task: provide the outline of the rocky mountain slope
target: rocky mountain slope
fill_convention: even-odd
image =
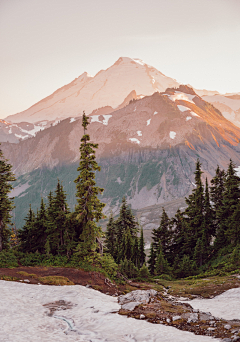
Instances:
[[[131,92],[135,90],[137,95],[142,96],[150,95],[157,91],[159,92],[164,91],[168,87],[174,87],[179,85],[175,80],[162,74],[160,71],[138,59],[134,59],[126,57],[121,57],[108,69],[99,71],[94,77],[85,72],[69,84],[59,89],[51,95],[24,111],[8,117],[4,120],[16,123],[24,121],[34,123],[43,120],[57,120],[81,115],[84,109],[88,115],[94,110],[108,105],[114,108],[118,107]]]
[[[132,101],[124,107],[113,112],[105,111],[96,111],[90,115],[91,121],[88,131],[93,141],[99,143],[97,154],[98,161],[102,168],[101,172],[97,174],[97,183],[105,188],[102,200],[107,203],[106,212],[111,208],[115,213],[120,204],[122,196],[126,196],[133,209],[138,210],[149,206],[158,205],[179,199],[187,195],[194,187],[194,177],[195,163],[198,157],[202,164],[204,175],[210,178],[214,175],[217,164],[222,168],[226,168],[231,157],[238,167],[240,163],[240,129],[227,120],[214,106],[205,101],[190,88],[182,85],[178,89],[170,88],[163,92]],[[50,190],[55,190],[57,177],[62,181],[68,196],[69,203],[73,209],[75,202],[75,185],[73,181],[77,175],[77,166],[79,159],[79,151],[80,139],[83,134],[80,118],[73,119],[68,118],[55,125],[38,132],[35,137],[24,140],[17,144],[3,143],[2,147],[5,157],[9,159],[18,178],[13,194],[16,203],[15,216],[17,225],[21,225],[28,210],[28,203],[32,203],[33,208],[39,206],[41,194],[45,199]]]

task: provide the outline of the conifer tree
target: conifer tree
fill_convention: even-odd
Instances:
[[[38,252],[42,254],[46,253],[45,252],[45,246],[47,239],[47,231],[48,221],[47,214],[44,202],[42,197],[41,202],[40,210],[37,213],[33,228],[32,245],[32,251],[34,252]]]
[[[156,252],[154,248],[153,243],[151,243],[150,253],[148,263],[148,268],[151,275],[154,275],[155,274],[156,258]]]
[[[235,241],[231,241],[231,234],[230,232],[233,225],[232,220],[234,216],[234,213],[237,209],[238,204],[240,197],[240,191],[239,187],[240,183],[240,179],[237,175],[232,160],[230,161],[226,175],[225,186],[225,190],[223,194],[223,203],[222,207],[218,211],[218,217],[220,218],[219,223],[219,227],[217,231],[216,238],[214,246],[217,251],[227,244]]]
[[[185,243],[185,248],[186,252],[191,258],[193,255],[194,249],[196,245],[197,241],[202,235],[204,224],[204,192],[203,185],[201,180],[201,176],[203,172],[201,170],[201,165],[198,159],[196,164],[195,179],[195,185],[196,187],[189,196],[189,197],[185,199],[188,206],[184,212],[187,231],[187,239]]]
[[[107,226],[105,236],[105,243],[106,251],[113,256],[114,259],[116,256],[116,238],[115,223],[113,218],[113,214],[111,213]]]
[[[172,220],[173,234],[173,240],[170,246],[171,253],[172,257],[172,261],[173,263],[176,258],[176,256],[179,256],[179,258],[182,258],[185,252],[185,243],[188,238],[186,231],[185,222],[184,217],[182,212],[178,209],[177,212]]]
[[[170,240],[170,220],[164,208],[163,209],[163,210],[161,218],[160,225],[157,229],[153,229],[152,236],[153,242],[153,246],[155,250],[156,253],[158,253],[159,247],[159,243],[161,243],[163,252],[165,254],[167,251]]]
[[[171,273],[170,272],[170,267],[166,259],[165,259],[163,251],[161,242],[159,242],[159,247],[156,261],[155,272],[156,275],[167,274]]]
[[[33,244],[32,237],[33,239],[34,229],[35,217],[34,213],[31,208],[31,204],[30,203],[29,211],[26,218],[25,219],[25,225],[19,230],[18,234],[20,241],[20,250],[23,252],[31,253],[33,250]]]
[[[139,257],[140,269],[145,263],[146,256],[144,248],[145,246],[144,241],[143,230],[141,227],[141,233],[139,241]]]
[[[99,145],[90,142],[90,136],[86,132],[89,121],[85,113],[83,113],[82,124],[85,133],[81,139],[80,152],[81,154],[79,167],[78,168],[79,174],[75,181],[77,190],[76,194],[77,200],[77,204],[75,211],[79,226],[79,231],[82,231],[80,238],[80,242],[78,246],[78,250],[81,254],[86,255],[95,251],[96,249],[96,240],[101,246],[100,239],[102,234],[101,227],[96,224],[103,216],[102,210],[105,205],[98,199],[98,195],[102,194],[104,189],[96,186],[95,177],[95,172],[101,170],[96,161],[95,152]]]
[[[208,181],[206,177],[205,191],[204,206],[204,233],[206,237],[207,246],[204,247],[208,248],[209,247],[211,239],[215,234],[214,216],[214,212],[211,206],[210,201],[210,196],[209,194]]]
[[[133,237],[132,254],[132,261],[137,268],[140,268],[140,254],[139,245],[139,241],[138,237]]]
[[[11,218],[10,213],[13,208],[13,202],[11,198],[9,198],[9,194],[13,188],[11,182],[15,181],[15,178],[11,170],[12,166],[8,164],[6,159],[4,157],[1,148],[0,151],[0,253],[4,249],[8,249],[8,242],[10,235],[10,231],[8,227]]]
[[[119,243],[122,239],[125,231],[129,230],[131,236],[133,237],[137,236],[138,228],[138,224],[135,219],[133,215],[131,210],[127,204],[126,199],[127,198],[123,197],[122,202],[122,204],[120,208],[120,212],[119,217],[116,221],[115,225],[116,229],[116,233]]]

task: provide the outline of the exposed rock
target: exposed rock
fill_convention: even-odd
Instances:
[[[136,302],[140,303],[138,305],[142,303],[146,304],[149,303],[150,298],[156,296],[157,292],[157,291],[150,289],[152,290],[136,290],[129,293],[125,295],[119,296],[118,301],[121,305],[132,302]]]
[[[188,319],[188,323],[192,322],[196,322],[198,319],[198,314],[196,313],[191,313],[189,318]]]
[[[224,328],[228,330],[231,329],[231,325],[230,324],[226,324],[225,326],[224,324]]]
[[[129,302],[127,303],[122,305],[122,309],[124,310],[128,310],[131,311],[135,309],[135,307],[141,304],[141,302]]]

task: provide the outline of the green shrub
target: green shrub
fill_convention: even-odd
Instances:
[[[150,273],[147,266],[145,265],[147,264],[144,264],[139,271],[139,277],[144,280],[145,278],[146,280],[150,278]]]
[[[17,267],[18,265],[18,261],[16,256],[12,250],[8,251],[4,251],[0,252],[0,268],[8,268]]]
[[[132,262],[131,260],[127,260],[125,257],[124,261],[121,261],[120,266],[120,272],[125,276],[129,278],[134,278],[138,277],[139,273],[138,269],[135,266]]]

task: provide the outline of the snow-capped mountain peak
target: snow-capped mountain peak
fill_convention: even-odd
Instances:
[[[81,115],[84,109],[87,115],[97,108],[109,106],[116,109],[127,97],[134,90],[138,96],[142,96],[151,95],[155,92],[161,92],[170,87],[175,87],[179,85],[176,80],[166,76],[153,67],[147,64],[140,59],[136,58],[120,57],[114,64],[107,69],[97,73],[94,77],[85,72],[70,83],[57,90],[51,95],[42,100],[23,112],[5,118],[12,123],[25,122],[35,123],[44,120],[52,121]]]

